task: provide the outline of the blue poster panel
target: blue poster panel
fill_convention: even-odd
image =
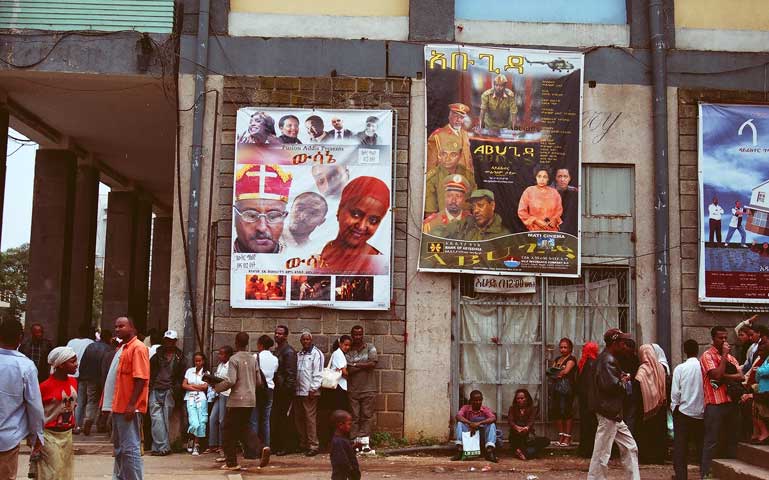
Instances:
[[[769,303],[769,106],[706,104],[699,105],[699,156],[700,222],[699,301],[705,303]]]

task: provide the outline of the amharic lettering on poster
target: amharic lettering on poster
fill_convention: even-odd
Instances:
[[[237,111],[232,215],[231,306],[245,308],[284,308],[319,306],[340,309],[389,309],[391,294],[393,113],[385,110],[320,110],[249,107]]]
[[[699,104],[699,205],[701,229],[699,239],[699,301],[704,304],[755,303],[769,304],[769,106],[709,104]]]
[[[581,53],[428,44],[425,48],[427,141],[425,192],[419,269],[425,271],[448,271],[513,275],[580,276],[580,176],[583,57]]]

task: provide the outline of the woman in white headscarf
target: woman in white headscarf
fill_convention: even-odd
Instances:
[[[56,347],[48,354],[48,362],[51,367],[51,376],[40,385],[41,394],[45,415],[44,443],[38,460],[35,464],[37,471],[36,478],[46,480],[74,480],[74,458],[72,436],[72,430],[75,425],[74,413],[77,402],[77,379],[72,377],[78,366],[76,353],[71,347]]]

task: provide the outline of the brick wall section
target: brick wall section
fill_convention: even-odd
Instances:
[[[403,434],[406,304],[406,254],[409,123],[410,82],[399,79],[231,77],[225,79],[221,158],[218,178],[219,188],[217,223],[216,278],[214,315],[214,346],[232,344],[234,333],[242,330],[250,333],[253,351],[256,339],[261,334],[272,334],[276,325],[285,323],[291,331],[290,342],[296,349],[299,345],[297,332],[307,328],[313,333],[316,344],[327,356],[335,338],[342,334],[349,334],[352,326],[360,323],[364,328],[367,341],[373,341],[379,352],[379,360],[376,372],[379,391],[376,406],[376,430],[389,432],[399,436]],[[397,111],[397,148],[394,153],[395,211],[395,236],[393,270],[393,297],[389,311],[347,311],[310,308],[278,310],[232,309],[229,302],[229,270],[230,266],[232,197],[236,111],[247,106],[314,108],[392,109]]]
[[[740,103],[763,104],[769,102],[763,92],[717,91],[713,90],[697,91],[680,89],[679,94],[678,124],[679,128],[679,179],[680,213],[682,293],[681,297],[682,319],[682,340],[693,338],[703,346],[710,343],[710,327],[717,325],[723,325],[729,329],[731,342],[735,341],[732,327],[749,315],[739,312],[724,312],[706,311],[698,305],[698,263],[700,226],[699,221],[699,202],[710,201],[698,198],[698,150],[697,146],[698,124],[698,102],[719,103]]]

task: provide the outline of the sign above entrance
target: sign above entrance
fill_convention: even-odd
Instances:
[[[421,246],[419,271],[482,273],[576,277],[580,275],[580,174],[583,53],[449,45],[427,45],[425,49],[427,142]]]
[[[515,294],[523,294],[536,293],[536,278],[532,276],[519,277],[491,275],[477,275],[474,279],[474,291],[482,293]]]
[[[230,301],[233,308],[284,308],[317,306],[340,309],[389,309],[391,304],[392,182],[393,116],[389,110],[322,110],[249,107],[237,111],[232,220],[232,243],[230,275]]]

